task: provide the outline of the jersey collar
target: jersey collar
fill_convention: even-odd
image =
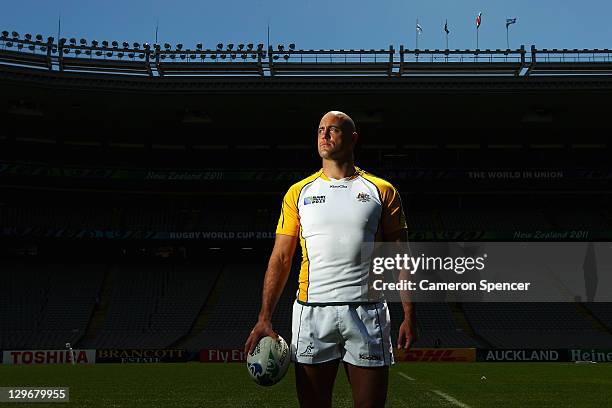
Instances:
[[[340,179],[336,179],[330,178],[324,174],[322,167],[319,172],[319,177],[326,181],[336,182],[349,181],[354,179],[360,176],[363,171],[359,167],[355,166],[355,172],[350,176]]]

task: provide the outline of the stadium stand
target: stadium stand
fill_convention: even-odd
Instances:
[[[257,317],[261,303],[261,290],[266,267],[265,263],[232,263],[225,266],[216,288],[216,299],[210,302],[208,306],[208,316],[204,330],[200,333],[196,333],[184,342],[183,346],[189,350],[198,350],[202,348],[242,348]],[[272,321],[274,329],[289,342],[291,338],[291,320],[293,300],[297,291],[297,278],[299,265],[296,261],[293,266],[284,291],[280,299]]]
[[[609,330],[612,331],[612,303],[606,302],[591,302],[589,303],[584,303],[585,307],[590,311],[597,320]]]
[[[609,240],[612,223],[609,165],[609,92],[612,88],[610,50],[430,50],[412,50],[392,46],[387,50],[285,50],[199,49],[119,48],[102,44],[63,44],[0,37],[0,89],[6,104],[0,106],[0,119],[6,128],[0,135],[0,207],[1,253],[34,258],[0,263],[0,349],[29,348],[64,348],[66,341],[84,348],[140,347],[241,348],[260,307],[262,281],[272,239],[191,239],[111,236],[107,239],[63,234],[71,229],[165,231],[274,232],[283,191],[320,165],[314,146],[314,125],[326,103],[338,105],[354,117],[363,140],[356,153],[358,165],[391,181],[401,191],[411,232],[482,231],[494,234],[522,230],[588,229],[605,231],[599,237]],[[416,306],[420,347],[612,347],[612,315],[609,304],[473,304],[423,303]],[[298,269],[297,260],[273,318],[274,327],[289,341],[292,304],[296,290]],[[205,266],[167,262],[154,255],[163,246],[183,246]],[[395,337],[402,314],[400,304],[390,304]],[[522,177],[523,170],[556,173],[555,177]],[[517,172],[519,177],[489,177],[490,173]],[[223,257],[208,257],[211,247],[225,251]],[[321,95],[321,91],[332,98],[300,97]],[[243,247],[254,249],[248,258]],[[65,263],[47,261],[64,257]],[[81,264],[91,254],[95,260]]]
[[[612,335],[598,327],[583,314],[581,314],[574,303],[509,303],[463,303],[463,310],[474,331],[498,348],[528,348],[609,347],[612,342]]]
[[[4,262],[1,266],[3,283],[0,287],[0,348],[5,349],[57,348],[64,349],[66,342],[76,344],[83,336],[95,305],[106,266],[86,264],[79,265],[55,264],[28,265]]]
[[[415,304],[418,338],[413,347],[484,347],[484,345],[476,339],[472,338],[459,327],[448,303],[421,303]],[[392,336],[394,343],[403,317],[403,311],[400,303],[390,303],[389,309],[391,314],[392,330]]]
[[[195,266],[191,265],[120,265],[112,267],[110,274],[113,289],[105,322],[95,339],[83,342],[82,347],[112,348],[147,347],[152,348],[169,346],[188,332],[209,295],[220,269],[220,265]]]

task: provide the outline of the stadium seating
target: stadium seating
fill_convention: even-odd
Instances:
[[[590,311],[597,320],[607,328],[612,331],[612,303],[606,302],[601,302],[597,303],[593,302],[591,303],[584,303],[585,307]]]
[[[496,348],[560,348],[583,347],[587,348],[608,347],[612,344],[612,335],[596,326],[587,316],[581,314],[574,303],[511,303],[464,303],[463,308],[466,316],[475,332],[484,338]]]
[[[228,263],[212,262],[205,266],[176,264],[165,262],[104,265],[100,264],[41,264],[5,262],[1,265],[3,282],[0,288],[0,349],[64,348],[67,341],[80,348],[139,348],[182,347],[195,352],[203,348],[241,348],[257,318],[261,300],[261,290],[266,266],[262,258],[237,258]],[[461,307],[439,302],[415,304],[419,338],[414,345],[420,347],[565,348],[572,347],[603,348],[612,346],[612,309],[609,303],[576,304],[572,303],[464,303]],[[273,319],[274,329],[290,341],[292,307],[296,292],[299,261],[296,257],[287,285],[278,303]],[[95,308],[100,308],[103,282],[110,288],[101,311],[104,319],[95,335],[85,337]],[[393,343],[396,338],[403,311],[400,303],[390,303]]]
[[[460,328],[454,318],[449,304],[445,303],[435,303],[419,303],[415,305],[418,338],[414,345],[416,347],[484,347],[479,341],[471,337]],[[400,303],[390,303],[390,308],[392,327],[392,338],[395,345],[400,324],[403,318],[403,310]]]
[[[201,310],[211,290],[220,269],[219,265],[196,266],[188,265],[152,264],[150,265],[122,265],[113,267],[109,277],[113,288],[105,322],[95,339],[83,342],[82,347],[101,348],[119,348],[142,347],[156,348],[169,346],[187,333]]]
[[[261,305],[261,291],[266,267],[264,263],[233,263],[225,266],[217,286],[217,299],[209,305],[209,315],[203,331],[190,338],[184,345],[189,350],[198,350],[202,348],[241,348],[257,320],[257,316]],[[279,301],[272,321],[274,329],[289,342],[291,336],[291,319],[293,302],[297,289],[297,277],[299,265],[296,261],[293,267],[285,289]]]
[[[85,332],[97,299],[104,272],[104,265],[85,265],[41,264],[29,265],[5,262],[1,264],[2,276],[2,284],[0,288],[0,349],[65,348],[66,343],[76,344]]]

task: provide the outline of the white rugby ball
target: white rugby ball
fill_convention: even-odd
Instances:
[[[250,375],[257,384],[264,386],[274,385],[282,379],[288,370],[290,359],[289,347],[283,338],[280,335],[278,341],[269,336],[261,338],[254,348],[247,356],[247,367]]]

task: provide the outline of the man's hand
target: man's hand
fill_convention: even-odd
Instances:
[[[258,321],[251,332],[246,342],[244,351],[246,355],[252,351],[259,340],[264,337],[269,336],[278,341],[278,334],[273,331],[271,321],[269,320],[258,320]]]
[[[405,350],[409,350],[412,345],[417,339],[417,335],[416,330],[411,320],[404,319],[399,328],[398,341],[397,345],[398,349],[404,348]]]

